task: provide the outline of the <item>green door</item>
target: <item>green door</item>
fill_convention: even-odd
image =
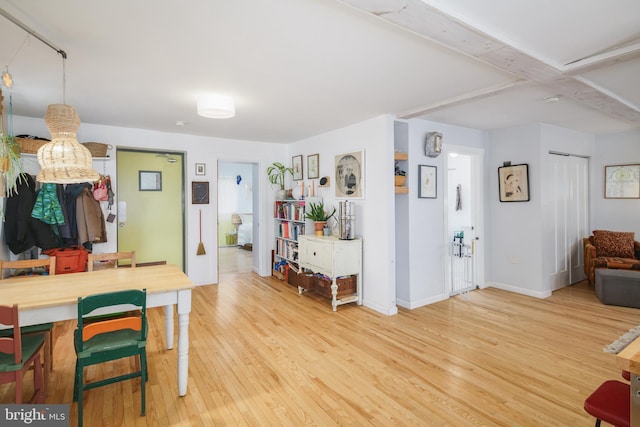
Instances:
[[[117,149],[117,169],[118,251],[136,251],[136,263],[165,261],[170,264],[175,264],[184,270],[184,206],[183,155],[179,153],[172,153],[168,155],[164,153]]]

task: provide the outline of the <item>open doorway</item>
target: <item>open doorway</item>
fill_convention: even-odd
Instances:
[[[256,270],[255,265],[257,244],[256,240],[257,232],[256,222],[257,217],[256,200],[257,194],[255,182],[257,175],[257,164],[251,163],[224,161],[219,161],[218,166],[218,254],[219,275],[251,272]]]
[[[484,153],[482,149],[460,146],[447,146],[445,162],[446,169],[445,178],[445,246],[447,250],[447,268],[445,268],[445,277],[450,296],[465,292],[482,286],[484,282],[484,247],[483,243],[484,223],[484,176],[483,161]]]

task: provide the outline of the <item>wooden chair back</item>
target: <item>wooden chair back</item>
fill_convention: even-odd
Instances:
[[[27,370],[33,367],[33,393],[27,403],[35,403],[44,404],[46,389],[46,384],[43,380],[43,369],[40,356],[43,349],[45,339],[44,334],[32,335],[23,337],[19,324],[18,304],[10,306],[0,305],[0,324],[13,328],[13,334],[0,337],[0,353],[8,355],[0,359],[0,384],[15,383],[15,403],[20,405],[23,401],[23,377]]]
[[[15,303],[13,306],[0,306],[0,324],[7,326],[11,326],[13,329],[13,335],[10,336],[0,337],[0,353],[14,355],[14,360],[15,364],[19,364],[22,359],[22,353],[21,336],[18,318],[18,307]]]
[[[4,270],[17,269],[31,269],[40,267],[44,267],[48,268],[48,275],[55,275],[56,269],[56,257],[50,257],[48,258],[36,259],[24,260],[8,261],[4,261],[0,260],[0,280],[4,279]]]
[[[96,254],[92,253],[88,254],[88,271],[92,271],[107,268],[118,268],[118,261],[123,260],[130,260],[130,268],[136,268],[135,251],[131,251],[129,252],[120,252]]]

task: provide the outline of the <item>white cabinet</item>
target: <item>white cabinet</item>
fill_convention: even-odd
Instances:
[[[305,268],[317,273],[321,273],[332,278],[332,307],[335,312],[338,305],[354,302],[361,306],[362,302],[362,242],[360,238],[352,240],[341,240],[334,236],[325,236],[305,235],[299,237],[299,263],[301,268]],[[343,296],[338,299],[337,294],[338,286],[336,282],[338,276],[357,275],[356,293],[351,295]]]

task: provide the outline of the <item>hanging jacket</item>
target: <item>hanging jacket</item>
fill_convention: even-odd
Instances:
[[[36,197],[36,201],[32,211],[31,216],[51,225],[64,224],[64,216],[57,195],[57,191],[56,184],[52,183],[43,183]]]
[[[78,232],[78,244],[93,243],[102,243],[107,241],[106,231],[106,227],[103,213],[99,202],[95,200],[92,193],[89,188],[90,186],[83,188],[76,201],[76,217]]]
[[[67,215],[67,219],[69,223],[70,238],[69,243],[73,245],[79,244],[78,239],[78,226],[76,216],[76,211],[77,199],[84,189],[92,188],[90,183],[79,183],[77,184],[67,184],[65,190],[65,199]]]
[[[66,200],[66,195],[65,190],[63,184],[56,184],[56,190],[57,196],[60,204],[64,219],[64,223],[58,225],[59,232],[60,236],[64,242],[69,242],[69,244],[75,244],[71,241],[73,236],[72,236],[69,224],[70,224],[70,220]]]
[[[6,205],[4,231],[6,238],[6,242],[10,250],[15,254],[21,253],[31,248],[37,243],[33,232],[31,228],[31,212],[35,203],[36,197],[35,182],[31,176],[27,174],[22,174],[22,179],[17,180],[18,186],[16,192],[7,198]]]

